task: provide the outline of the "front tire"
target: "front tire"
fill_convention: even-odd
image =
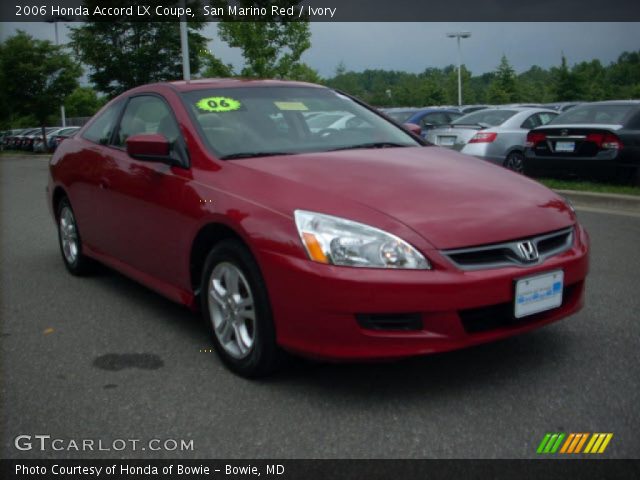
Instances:
[[[504,167],[521,174],[524,174],[524,156],[521,152],[515,151],[508,154],[504,162]]]
[[[239,375],[250,378],[254,378],[271,374],[279,365],[282,353],[277,345],[271,310],[265,285],[257,265],[250,252],[240,242],[233,240],[224,240],[215,246],[206,258],[201,280],[201,304],[203,315],[209,326],[215,351],[226,366]]]
[[[64,197],[59,203],[57,208],[58,238],[63,261],[68,271],[74,275],[80,276],[89,273],[93,270],[94,265],[93,261],[82,253],[82,243],[79,230],[73,210],[67,197]]]

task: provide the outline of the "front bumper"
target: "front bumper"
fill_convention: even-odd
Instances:
[[[269,292],[279,344],[285,349],[308,356],[327,359],[372,359],[395,358],[446,351],[491,341],[525,332],[568,316],[580,310],[584,301],[584,284],[588,269],[588,236],[581,226],[577,226],[574,244],[571,249],[531,268],[514,267],[462,272],[453,266],[429,271],[399,271],[328,266],[267,251],[260,252],[259,259]],[[507,318],[505,322],[495,322],[499,311],[513,312],[514,282],[518,278],[557,269],[563,269],[565,292],[562,305],[558,308],[517,320]],[[404,314],[419,314],[421,329],[413,331],[374,330],[362,327],[355,316],[365,314]]]

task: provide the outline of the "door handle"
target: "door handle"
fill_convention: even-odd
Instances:
[[[99,183],[99,187],[102,189],[109,189],[110,187],[108,180],[103,178],[104,179],[100,179]]]

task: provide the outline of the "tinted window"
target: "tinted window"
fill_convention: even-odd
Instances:
[[[474,112],[463,116],[453,121],[453,124],[465,125],[466,124],[473,125],[480,124],[478,125],[496,126],[500,125],[517,113],[515,110],[497,110],[487,109]]]
[[[139,134],[161,134],[172,143],[176,141],[179,135],[179,130],[171,111],[167,104],[161,98],[154,96],[146,95],[131,98],[126,107],[120,123],[118,133],[116,137],[115,144],[119,146],[124,146],[127,139],[131,136]]]
[[[122,105],[122,102],[117,102],[110,106],[97,117],[82,135],[86,139],[96,143],[107,144],[110,139]]]
[[[590,104],[577,106],[561,114],[550,122],[552,124],[587,124],[591,123],[604,124],[615,124],[622,125],[624,121],[634,108],[634,105],[604,105]]]

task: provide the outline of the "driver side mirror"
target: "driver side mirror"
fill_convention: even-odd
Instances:
[[[415,135],[420,136],[422,131],[422,129],[419,125],[412,123],[404,123],[403,126],[406,130]]]
[[[138,134],[130,137],[126,140],[126,148],[127,154],[133,158],[144,161],[165,163],[169,165],[179,165],[180,163],[170,155],[170,143],[162,134]]]

